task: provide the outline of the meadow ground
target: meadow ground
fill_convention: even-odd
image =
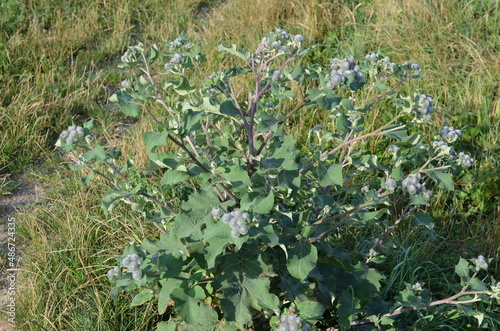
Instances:
[[[5,0],[0,5],[0,173],[0,212],[3,221],[10,215],[16,219],[16,233],[21,272],[17,280],[18,291],[16,323],[23,330],[147,330],[154,321],[154,305],[130,308],[128,296],[113,302],[109,296],[110,285],[105,274],[124,245],[153,231],[123,210],[106,219],[100,208],[100,198],[106,189],[105,183],[97,180],[93,186],[83,187],[78,175],[69,171],[67,164],[72,161],[52,147],[59,133],[73,122],[79,124],[89,118],[97,118],[99,135],[117,141],[126,155],[142,144],[141,134],[146,128],[129,121],[107,100],[123,79],[124,73],[115,65],[125,48],[140,41],[146,44],[168,42],[184,31],[188,37],[203,43],[208,59],[208,71],[229,64],[217,56],[216,46],[220,41],[254,47],[264,34],[278,27],[304,35],[307,41],[322,45],[309,59],[326,64],[331,56],[362,55],[375,51],[391,57],[396,62],[412,61],[420,64],[424,70],[423,79],[408,85],[408,90],[416,88],[432,96],[438,106],[433,125],[436,132],[444,125],[452,125],[465,131],[459,147],[472,154],[477,161],[471,170],[459,179],[455,195],[439,194],[430,207],[440,242],[430,242],[417,231],[400,236],[411,268],[431,259],[432,263],[443,267],[435,272],[450,275],[458,257],[471,258],[481,254],[496,258],[490,269],[500,279],[499,255],[500,251],[500,146],[498,138],[500,133],[500,10],[498,0],[471,1],[455,0],[444,1],[390,0],[350,1],[292,0],[219,1],[213,0],[156,1],[120,0],[95,1],[25,0]],[[22,185],[36,186],[44,197],[13,215],[8,209]],[[299,139],[322,118],[317,114],[303,112],[293,117],[290,126]],[[5,251],[0,260],[3,270],[9,268]],[[500,319],[498,308],[487,308],[489,314]]]

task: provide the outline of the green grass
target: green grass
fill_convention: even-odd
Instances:
[[[19,310],[17,316],[21,329],[37,329],[32,321],[55,330],[71,330],[94,329],[97,325],[99,330],[150,329],[154,319],[154,309],[151,305],[137,309],[128,307],[129,297],[120,297],[116,303],[109,296],[110,286],[106,280],[105,274],[119,252],[119,247],[125,242],[144,237],[147,233],[137,218],[120,216],[107,219],[101,217],[98,196],[106,189],[99,184],[92,188],[82,186],[78,176],[52,162],[42,171],[33,169],[33,179],[45,183],[46,190],[43,204],[38,204],[34,210],[18,214],[16,219],[23,224],[17,233],[25,241],[23,252],[27,258],[23,261],[24,271],[20,278],[22,296],[18,297]],[[109,236],[112,232],[114,239]]]
[[[0,193],[5,194],[14,184],[8,182],[6,174],[31,173],[31,178],[44,187],[45,199],[32,210],[16,216],[20,223],[19,236],[23,241],[23,277],[19,280],[23,296],[18,296],[18,327],[24,330],[40,330],[36,323],[48,329],[65,330],[148,330],[154,322],[155,307],[128,308],[128,298],[123,297],[115,303],[108,296],[110,285],[105,278],[105,271],[114,264],[113,258],[128,241],[139,240],[152,229],[143,228],[137,216],[120,211],[106,218],[99,208],[99,199],[105,188],[103,183],[83,188],[77,176],[67,170],[67,162],[52,148],[58,133],[74,122],[79,124],[86,118],[97,118],[99,133],[108,140],[114,139],[126,154],[136,150],[141,143],[141,133],[147,126],[136,128],[118,140],[114,129],[125,118],[108,105],[107,100],[125,74],[114,65],[127,45],[138,43],[161,43],[173,40],[182,32],[204,44],[210,70],[230,64],[217,56],[216,45],[221,41],[254,47],[265,33],[279,27],[304,35],[308,40],[323,45],[310,55],[310,60],[327,63],[329,57],[380,51],[397,62],[412,61],[424,67],[424,79],[408,85],[407,92],[415,88],[433,96],[438,106],[434,126],[436,130],[445,124],[464,129],[465,135],[459,147],[472,153],[478,162],[469,173],[459,179],[456,197],[446,193],[439,194],[430,209],[436,221],[437,244],[417,231],[398,241],[394,261],[407,261],[390,276],[397,282],[411,274],[419,266],[428,266],[429,281],[453,273],[452,269],[443,269],[454,265],[460,256],[470,258],[480,254],[499,257],[500,251],[500,142],[500,86],[500,10],[498,0],[403,1],[391,0],[378,1],[264,0],[248,1],[230,0],[226,2],[197,0],[169,1],[110,0],[106,1],[10,0],[4,2],[0,19],[0,173]],[[292,117],[292,128],[300,139],[305,139],[309,128],[327,119],[316,112],[301,112]],[[403,226],[396,237],[402,238],[408,234]],[[498,309],[485,308],[500,320]],[[138,164],[144,164],[146,156],[138,153]],[[499,275],[498,260],[490,268]],[[454,313],[443,309],[443,316]]]

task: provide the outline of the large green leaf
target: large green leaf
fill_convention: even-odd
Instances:
[[[201,233],[200,226],[212,218],[211,211],[214,207],[219,205],[219,201],[217,195],[207,187],[207,189],[202,191],[197,191],[191,194],[188,200],[181,205],[181,212],[176,216],[176,220],[174,224],[173,230],[178,238],[190,237],[195,240],[201,238]]]
[[[214,113],[219,114],[220,112],[220,105],[218,105],[216,101],[209,97],[204,97],[202,100],[201,104],[198,105],[198,109],[200,109],[202,111],[209,113]]]
[[[414,214],[415,219],[415,223],[418,225],[422,225],[427,227],[429,229],[433,229],[434,225],[432,217],[426,212],[420,211],[416,211]]]
[[[252,316],[259,311],[263,309],[270,311],[279,306],[279,298],[270,293],[270,279],[262,274],[272,266],[263,262],[261,255],[253,255],[250,253],[241,255],[233,254],[227,254],[221,262],[221,266],[220,275],[214,283],[214,288],[223,293],[220,297],[220,303],[224,316],[227,320],[237,322],[240,328],[252,320]]]
[[[455,267],[455,272],[462,280],[466,282],[470,280],[470,274],[469,265],[468,261],[462,258],[460,258],[459,262]]]
[[[221,52],[227,52],[236,56],[244,60],[248,60],[250,58],[250,54],[248,50],[244,49],[240,49],[238,50],[236,45],[232,44],[228,47],[224,46],[221,42],[218,46],[218,51]]]
[[[391,131],[384,134],[388,136],[396,139],[399,141],[406,141],[409,137],[408,133],[405,127],[404,126],[396,125],[391,125],[390,127],[389,125],[385,131],[391,130]]]
[[[229,166],[222,169],[222,173],[223,177],[231,181],[232,185],[240,186],[243,185],[248,186],[246,187],[251,186],[251,181],[246,169],[242,166],[237,164],[234,164]]]
[[[143,139],[147,147],[149,152],[155,152],[157,147],[164,146],[166,146],[166,141],[168,134],[166,131],[161,133],[157,132],[145,132],[143,135]]]
[[[137,186],[133,191],[129,192],[112,188],[106,191],[103,196],[102,200],[102,204],[103,210],[104,211],[106,215],[113,210],[116,205],[120,202],[122,198],[126,198],[134,195],[140,190],[140,186]]]
[[[87,160],[92,160],[103,161],[106,157],[106,152],[102,146],[98,145],[93,149],[92,150],[85,153],[84,154],[84,158]]]
[[[318,257],[317,253],[317,249],[314,245],[310,244],[297,244],[288,251],[289,258],[287,262],[287,268],[291,275],[297,279],[304,280],[315,267],[317,262]]]
[[[158,323],[155,331],[176,331],[178,330],[178,326],[176,322],[170,321],[163,321],[159,323]]]
[[[325,93],[325,90],[312,89],[307,92],[306,96],[310,98],[309,99],[308,106],[316,105],[325,110],[331,110],[338,106],[341,102],[342,98],[332,92]]]
[[[119,106],[120,110],[126,115],[132,117],[136,117],[140,114],[141,110],[141,106],[139,103],[132,101],[125,103],[120,103]]]
[[[184,111],[182,123],[179,128],[181,135],[187,135],[190,133],[201,129],[201,124],[203,112],[199,111],[195,111],[191,109],[187,109]]]
[[[342,171],[342,166],[338,164],[333,164],[326,166],[321,162],[318,165],[316,172],[317,176],[318,176],[319,184],[324,187],[334,185],[342,186],[343,182]]]
[[[274,150],[271,155],[267,157],[263,163],[266,161],[278,168],[278,167],[285,170],[295,170],[299,168],[296,162],[296,158],[299,152],[296,146],[296,138],[292,135],[285,135],[281,142],[273,142],[276,144]]]
[[[155,254],[159,250],[163,250],[168,253],[170,253],[175,257],[186,257],[189,255],[187,249],[179,239],[174,232],[167,232],[169,233],[164,233],[160,236],[160,240],[155,244],[157,251],[151,250],[149,246],[147,250]]]
[[[477,291],[489,291],[489,289],[488,285],[479,279],[477,278],[473,278],[467,282],[470,285],[472,290]]]
[[[187,289],[183,288],[175,288],[170,295],[175,303],[175,308],[181,318],[188,324],[199,326],[203,326],[211,330],[213,326],[218,323],[218,316],[216,311],[210,306],[202,302],[206,296],[204,291],[200,286],[195,286]]]
[[[170,152],[163,151],[159,153],[149,152],[149,164],[148,168],[144,170],[144,174],[149,174],[154,172],[162,168],[176,168],[179,164],[179,160],[178,156]],[[156,149],[156,146],[151,147]],[[154,145],[154,142],[151,143]]]
[[[232,117],[236,117],[240,114],[238,109],[234,104],[234,102],[230,99],[226,99],[228,100],[223,101],[220,106],[220,113]]]
[[[434,170],[430,171],[426,171],[426,174],[438,183],[438,186],[447,190],[453,190],[454,188],[453,179],[451,174],[450,173],[446,173],[442,171],[438,170]]]
[[[312,301],[308,300],[307,301],[303,301],[299,302],[296,304],[298,312],[301,318],[305,320],[309,320],[320,319],[322,316],[325,310],[324,306],[320,303],[316,301]]]
[[[373,294],[377,293],[380,289],[381,285],[380,281],[386,277],[380,272],[373,268],[369,268],[366,264],[359,262],[353,267],[355,268],[354,275],[357,280],[357,284],[355,285],[356,297],[360,299],[363,298],[369,298]]]
[[[189,179],[189,175],[187,172],[175,170],[173,169],[168,169],[164,174],[162,178],[161,183],[163,185],[171,185],[179,183],[185,181],[188,177]]]
[[[124,91],[119,91],[114,95],[112,97],[113,102],[114,100],[118,101],[118,104],[120,109],[125,115],[133,117],[137,117],[140,114],[141,110],[141,105],[135,101],[133,97],[131,95]]]
[[[282,272],[279,276],[279,281],[278,285],[280,289],[284,292],[284,299],[291,301],[295,301],[297,300],[302,301],[307,300],[307,292],[309,288],[307,282],[303,282],[292,276],[287,272]]]
[[[90,183],[94,178],[94,171],[92,170],[88,173],[89,174],[81,178],[83,184],[85,185],[89,185]]]
[[[185,280],[181,280],[173,278],[166,279],[160,279],[161,289],[159,294],[158,303],[158,312],[160,315],[165,313],[169,303],[173,299],[171,299],[170,295],[175,289],[180,288]]]
[[[370,212],[360,212],[358,215],[359,219],[366,221],[368,221],[378,219],[389,212],[390,211],[386,208],[383,208],[383,209]]]
[[[131,303],[131,306],[136,306],[141,305],[153,299],[154,297],[154,292],[150,289],[143,289],[142,291],[137,294],[134,298]]]
[[[373,83],[373,86],[377,89],[381,91],[387,90],[389,88],[386,84],[380,83]]]
[[[301,66],[296,66],[291,72],[288,70],[285,71],[285,75],[288,79],[293,80],[297,82],[302,82],[304,78],[307,74],[306,70]]]
[[[174,86],[174,90],[180,95],[185,95],[193,93],[196,89],[196,86],[191,86],[187,78],[183,76],[181,76],[179,81],[177,85]]]
[[[350,132],[352,128],[351,127],[352,123],[351,123],[346,115],[342,113],[342,114],[339,115],[336,120],[336,127],[339,132],[346,133]]]
[[[339,299],[337,306],[337,313],[341,330],[347,330],[351,328],[351,323],[354,319],[353,314],[357,313],[356,312],[355,305],[355,300],[353,291],[351,287],[342,293]]]
[[[206,241],[204,256],[206,264],[206,269],[209,270],[215,266],[215,262],[218,256],[222,254],[227,246],[231,245],[230,236],[230,227],[226,224],[221,221],[216,222],[212,221],[207,222],[207,229],[202,238]]]
[[[184,256],[180,256],[177,254],[167,253],[169,254],[159,254],[158,259],[158,264],[159,268],[162,272],[161,273],[161,277],[166,278],[175,277],[179,276],[182,270],[183,266]]]
[[[265,111],[260,111],[262,112],[258,112],[258,124],[256,128],[257,132],[275,132],[277,129],[278,120],[267,112]]]
[[[301,182],[301,178],[300,178],[298,169],[294,170],[284,170],[280,171],[277,178],[278,182],[278,184],[282,187],[291,189],[292,191],[290,195],[293,196],[298,190],[300,186]]]
[[[209,268],[213,267],[215,263],[215,259],[224,251],[224,248],[234,243],[236,251],[239,251],[244,243],[248,240],[248,235],[242,236],[235,238],[231,236],[231,227],[221,221],[214,221],[213,219],[209,219],[206,223],[206,230],[202,237],[206,243],[204,255],[205,260]]]
[[[219,237],[213,237],[209,241],[205,251],[205,255],[204,255],[207,266],[207,270],[211,269],[215,266],[215,262],[217,258],[224,252],[229,243],[227,238]],[[227,225],[224,226],[227,227]]]
[[[353,105],[353,99],[351,98],[341,99],[341,104],[346,110],[350,111],[354,111],[355,109]]]
[[[173,88],[175,92],[179,94],[180,95],[185,95],[190,94],[196,90],[196,86],[194,86],[190,85],[189,80],[185,77],[180,75],[179,79],[173,79],[165,81],[163,88],[166,90]]]
[[[411,200],[413,205],[415,206],[419,206],[428,205],[428,203],[425,197],[421,194],[414,194],[410,195],[410,197]]]
[[[265,214],[270,212],[274,205],[274,194],[271,189],[267,195],[256,192],[250,192],[246,194],[242,197],[241,202],[240,202],[242,210],[250,211],[251,210],[256,213]]]

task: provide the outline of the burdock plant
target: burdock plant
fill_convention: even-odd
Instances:
[[[470,303],[483,300],[499,300],[498,286],[492,278],[490,284],[485,276],[488,259],[481,256],[471,261],[461,259],[455,269],[463,289],[451,297],[437,300],[427,288],[409,278],[400,279],[407,285],[397,294],[388,295],[386,279],[390,276],[390,253],[395,247],[390,235],[403,223],[432,230],[433,222],[428,212],[433,191],[454,190],[453,177],[473,164],[470,156],[461,152],[457,154],[451,144],[463,134],[448,125],[434,137],[423,136],[421,127],[431,122],[437,106],[432,97],[421,93],[406,95],[398,90],[407,81],[420,78],[421,66],[411,62],[397,64],[375,52],[359,58],[352,55],[332,59],[327,63],[301,63],[301,58],[308,53],[304,37],[279,30],[264,36],[253,52],[230,45],[219,44],[219,52],[239,58],[240,65],[206,73],[201,45],[189,42],[184,36],[164,45],[130,46],[118,65],[127,69],[128,76],[111,99],[127,116],[136,117],[145,111],[156,130],[142,134],[149,158],[148,168],[139,170],[117,150],[100,142],[81,138],[91,133],[92,121],[62,133],[57,145],[68,151],[83,150],[81,163],[74,170],[87,169],[86,184],[97,174],[108,180],[112,186],[103,197],[103,207],[106,214],[122,201],[160,231],[159,240],[145,239],[127,247],[108,277],[114,284],[112,296],[127,291],[134,294],[133,306],[156,300],[163,321],[158,324],[158,330],[219,329],[227,330],[256,329],[292,330],[334,327],[344,330],[365,325],[380,329],[403,328],[416,320],[411,311],[432,313],[431,307],[445,304],[470,308],[457,310],[457,314],[474,316],[482,328],[491,321]],[[299,144],[289,127],[294,114],[314,111],[327,113],[330,119],[309,129],[309,138]],[[369,130],[364,119],[375,107],[391,116],[387,122]],[[372,155],[367,144],[376,139],[381,147]],[[250,79],[252,88],[246,92],[237,84]],[[194,85],[190,79],[194,75],[201,77],[201,83]]]

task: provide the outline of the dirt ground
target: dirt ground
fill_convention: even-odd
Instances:
[[[15,278],[11,276],[14,275],[22,269],[21,264],[21,252],[17,244],[15,231],[15,224],[19,221],[16,216],[18,211],[24,208],[27,208],[41,198],[43,193],[41,188],[31,182],[24,176],[12,179],[16,184],[16,188],[6,194],[0,196],[0,279],[0,331],[8,331],[15,330],[14,326],[8,322],[9,303],[14,300],[17,294],[13,294],[12,290],[15,286]],[[14,250],[15,256],[9,260],[8,252]]]

